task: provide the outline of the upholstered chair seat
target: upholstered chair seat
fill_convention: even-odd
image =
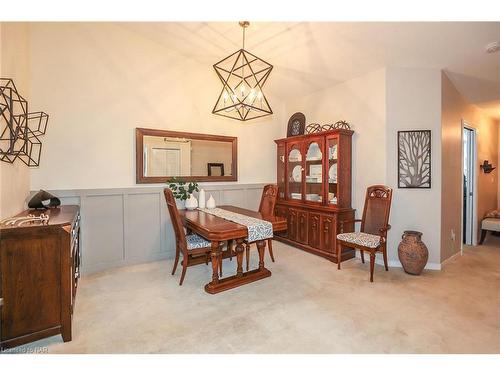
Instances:
[[[350,233],[342,233],[337,235],[337,239],[361,246],[371,248],[375,248],[379,247],[381,240],[381,236],[360,232],[352,232]]]
[[[196,234],[188,234],[190,235],[186,235],[187,247],[188,250],[192,250],[202,248],[206,248],[211,246],[211,242],[202,237]]]

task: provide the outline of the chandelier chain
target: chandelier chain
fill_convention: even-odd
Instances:
[[[245,29],[247,28],[243,27],[243,49],[245,49]]]

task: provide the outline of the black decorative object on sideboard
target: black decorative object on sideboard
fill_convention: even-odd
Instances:
[[[80,270],[80,206],[70,205],[38,211],[27,210],[12,218],[0,221],[0,294],[2,301],[0,321],[0,349],[9,348],[35,341],[43,338],[61,334],[64,342],[72,340],[72,318]]]
[[[0,160],[9,163],[14,163],[17,158],[30,167],[39,166],[42,146],[42,144],[39,137],[45,134],[48,122],[48,115],[44,112],[28,112],[28,102],[19,93],[12,79],[6,78],[0,78]]]
[[[31,209],[37,209],[56,208],[61,205],[61,201],[55,196],[43,190],[41,190],[33,196],[28,203],[28,207]],[[45,201],[50,201],[46,204],[44,204]]]

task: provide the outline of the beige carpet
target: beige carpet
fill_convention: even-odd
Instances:
[[[184,285],[178,286],[180,273],[170,276],[172,261],[164,261],[118,269],[82,278],[78,292],[72,343],[63,343],[60,337],[41,340],[28,346],[47,346],[50,353],[500,353],[500,238],[488,237],[486,245],[469,249],[446,264],[443,271],[426,271],[419,277],[407,275],[398,267],[385,272],[381,266],[376,266],[374,284],[369,283],[369,267],[358,259],[345,262],[340,272],[333,263],[274,241],[277,263],[271,263],[266,255],[267,266],[273,273],[272,277],[249,285],[215,295],[204,293],[203,286],[210,278],[210,267],[202,265],[188,269]],[[235,268],[235,261],[226,260],[223,265],[227,275]],[[255,267],[256,255],[254,251],[252,257]]]

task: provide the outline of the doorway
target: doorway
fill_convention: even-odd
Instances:
[[[462,152],[463,158],[463,208],[462,212],[463,224],[462,232],[463,234],[462,243],[468,245],[473,245],[475,241],[474,231],[476,198],[475,179],[476,149],[476,132],[474,128],[468,126],[464,122],[463,127],[463,148]]]

